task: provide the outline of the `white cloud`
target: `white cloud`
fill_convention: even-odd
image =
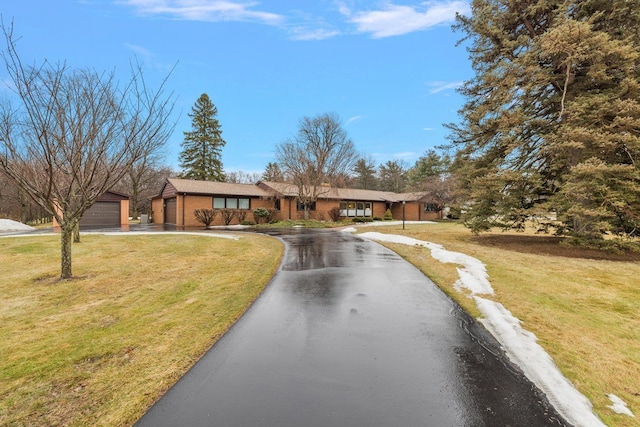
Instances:
[[[425,131],[432,131],[436,129],[434,128],[432,128],[426,127],[422,129]]]
[[[375,38],[381,38],[400,35],[423,30],[439,25],[452,22],[455,18],[456,12],[466,14],[470,11],[468,1],[454,0],[442,2],[425,2],[418,6],[408,6],[386,3],[383,9],[379,10],[352,13],[348,8],[341,6],[340,10],[350,21],[356,25],[358,32],[369,33]]]
[[[140,46],[127,43],[123,45],[128,49],[132,51],[138,56],[145,58],[152,58],[156,55],[152,53],[152,52],[145,48]]]
[[[340,32],[336,30],[325,29],[319,28],[311,28],[296,26],[298,27],[293,27],[290,31],[292,40],[297,40],[305,41],[312,40],[322,40],[334,37],[340,34]]]
[[[413,152],[398,152],[400,153],[395,153],[393,154],[393,158],[398,159],[410,159],[415,158],[419,155],[417,153]]]
[[[356,121],[360,120],[363,117],[359,115],[355,115],[357,116],[350,117],[346,122],[347,125]]]
[[[462,86],[464,83],[463,81],[449,82],[444,82],[439,81],[435,82],[431,82],[426,84],[432,88],[427,92],[431,95],[451,89],[455,89]]]
[[[268,12],[253,10],[257,2],[242,3],[226,0],[122,0],[118,3],[133,7],[139,14],[150,15],[161,15],[183,20],[204,21],[245,21],[258,22],[271,25],[280,25],[284,20],[284,16]]]

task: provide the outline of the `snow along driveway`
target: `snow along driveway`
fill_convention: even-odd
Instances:
[[[377,232],[365,232],[357,236],[378,241],[403,244],[413,246],[418,245],[430,250],[432,257],[441,262],[456,264],[459,278],[455,285],[457,290],[468,289],[484,317],[479,320],[500,343],[511,360],[518,365],[529,379],[546,394],[548,399],[558,412],[574,425],[584,427],[600,427],[605,425],[593,411],[591,402],[573,386],[571,382],[563,376],[551,358],[538,343],[535,335],[521,327],[520,320],[515,317],[500,303],[482,297],[479,295],[493,295],[494,291],[490,284],[485,265],[481,261],[464,254],[446,250],[442,245],[398,235],[385,234]],[[616,412],[633,417],[635,416],[617,396],[610,394],[608,396],[613,404],[609,407]],[[354,232],[356,228],[346,228],[344,232]]]

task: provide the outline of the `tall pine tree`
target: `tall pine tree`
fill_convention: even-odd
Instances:
[[[469,50],[475,77],[460,90],[467,100],[461,112],[461,125],[450,125],[452,145],[456,150],[454,167],[466,197],[466,223],[476,232],[495,226],[520,228],[531,218],[539,218],[554,209],[557,213],[564,231],[586,237],[599,238],[606,233],[638,235],[640,228],[640,163],[640,65],[639,54],[640,0],[540,0],[536,1],[472,0],[472,16],[459,18],[458,28],[466,32],[471,44]],[[621,187],[621,178],[627,185]]]
[[[377,189],[378,185],[376,174],[376,166],[372,158],[362,157],[356,161],[353,172],[354,172],[354,183],[355,188],[371,190]]]
[[[192,120],[192,131],[184,133],[183,149],[180,155],[180,163],[182,170],[181,177],[189,179],[215,181],[224,181],[225,177],[221,160],[221,151],[226,143],[222,137],[221,127],[217,118],[217,109],[207,94],[203,93],[196,102],[189,116]]]

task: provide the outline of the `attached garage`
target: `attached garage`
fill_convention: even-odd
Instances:
[[[176,224],[177,214],[177,198],[170,198],[165,200],[164,215],[165,213],[164,222],[166,224]]]

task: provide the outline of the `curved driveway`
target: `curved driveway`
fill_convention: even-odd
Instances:
[[[345,233],[328,230],[293,230],[281,235],[287,248],[281,269],[263,294],[234,326],[136,425],[141,426],[435,426],[552,426],[565,425],[541,393],[504,358],[497,343],[464,313],[418,270],[379,244]]]

